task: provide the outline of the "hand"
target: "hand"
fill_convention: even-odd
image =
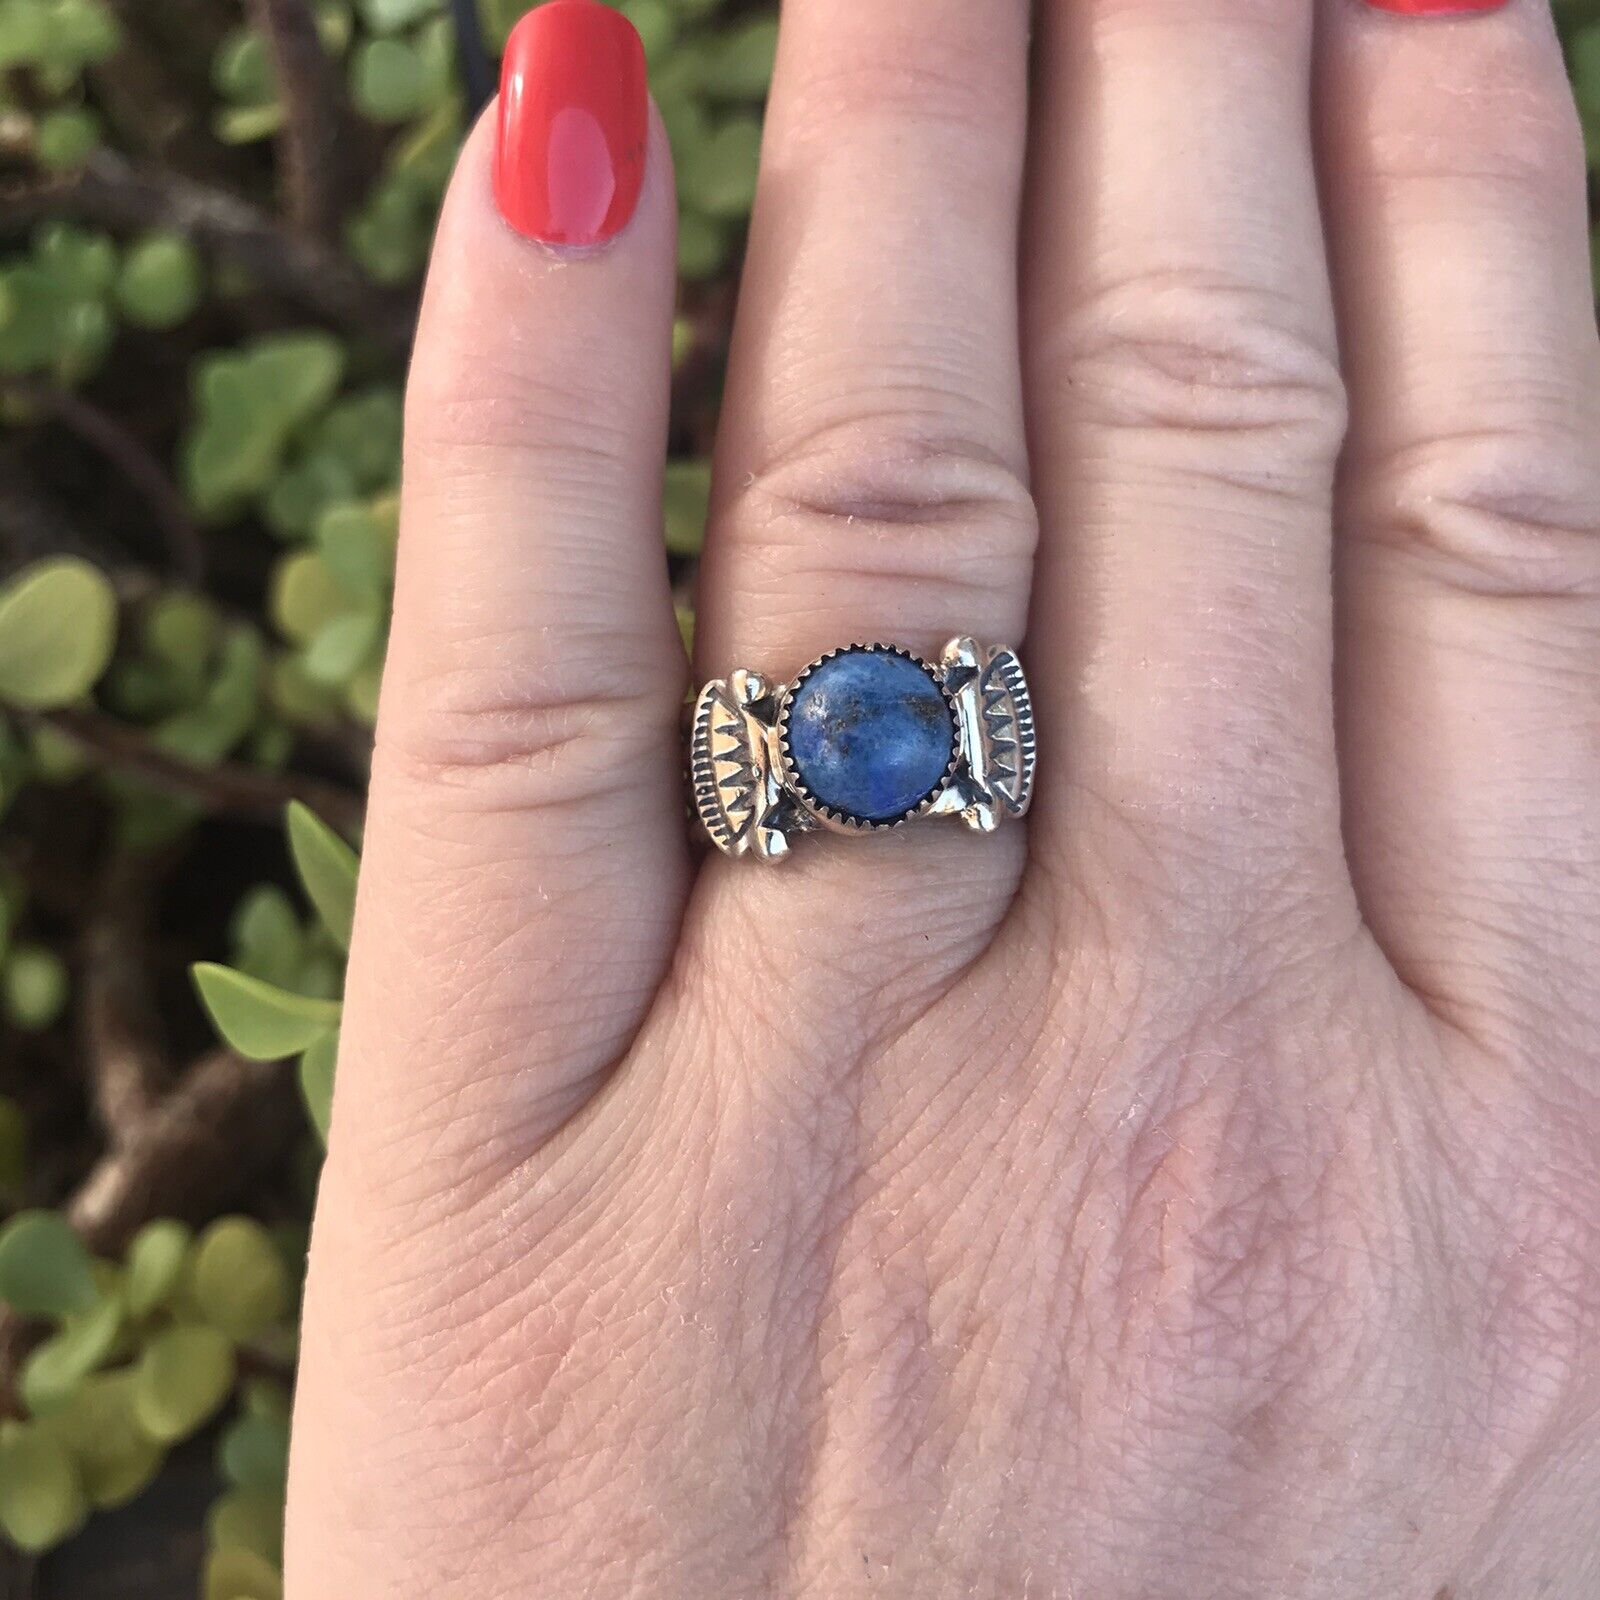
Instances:
[[[1041,775],[1033,817],[986,840],[946,822],[862,842],[804,838],[783,867],[689,857],[678,725],[686,681],[658,536],[674,276],[671,158],[644,113],[625,34],[588,0],[561,0],[518,35],[496,214],[492,118],[466,150],[439,237],[411,390],[400,576],[332,1139],[316,1229],[291,1492],[291,1597],[1041,1600],[1583,1600],[1600,1586],[1600,920],[1600,371],[1586,254],[1582,152],[1551,21],[1535,0],[1469,17],[1398,16],[1345,0],[1044,0],[1030,113],[1024,0],[789,0],[726,401],[696,651],[700,678],[746,664],[780,678],[847,641],[1023,640],[1039,708]]]

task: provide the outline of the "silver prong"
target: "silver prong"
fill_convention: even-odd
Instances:
[[[987,801],[980,801],[970,807],[962,813],[962,820],[969,828],[982,834],[991,834],[997,831],[1001,824],[1001,819],[995,807]]]
[[[759,827],[753,832],[752,845],[755,855],[764,862],[777,863],[788,856],[790,848],[789,841],[785,833],[778,829]]]
[[[945,646],[940,659],[947,670],[952,667],[962,667],[975,669],[981,664],[982,658],[977,642],[971,636],[959,636],[950,640]]]
[[[736,699],[743,705],[753,705],[767,696],[768,686],[765,679],[761,674],[743,669],[736,669],[728,679],[729,687]]]

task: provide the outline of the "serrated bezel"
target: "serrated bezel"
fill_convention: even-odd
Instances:
[[[809,814],[830,830],[851,835],[893,830],[928,814],[950,785],[959,768],[962,754],[960,724],[956,703],[937,666],[903,647],[880,643],[856,643],[834,649],[808,663],[781,692],[777,722],[778,747],[782,763],[782,782]],[[893,818],[878,820],[862,818],[828,805],[811,791],[800,774],[790,743],[790,713],[797,693],[812,674],[836,657],[861,653],[898,656],[920,668],[942,696],[950,717],[951,754],[943,774],[931,791],[913,807]]]

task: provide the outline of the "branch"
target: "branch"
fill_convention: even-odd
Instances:
[[[55,554],[70,554],[103,564],[107,551],[96,548],[70,517],[53,494],[42,486],[22,453],[21,440],[16,447],[0,449],[0,549],[8,564],[19,564]]]
[[[277,143],[281,178],[289,218],[298,231],[327,241],[336,238],[342,221],[369,188],[374,164],[369,158],[373,145],[369,130],[350,110],[341,79],[321,41],[314,15],[304,0],[249,0],[250,19],[269,45],[285,115]]]
[[[8,227],[25,227],[38,220],[61,218],[90,222],[119,232],[136,232],[159,226],[179,233],[237,264],[263,287],[296,302],[343,330],[369,337],[402,354],[408,349],[417,311],[413,300],[378,287],[339,252],[312,238],[293,235],[255,207],[231,193],[164,171],[138,166],[103,148],[75,176],[0,191],[0,213]]]
[[[495,93],[497,74],[484,40],[482,24],[476,0],[450,0],[450,11],[456,34],[457,50],[463,83],[467,95],[469,115],[475,118]]]
[[[124,1143],[103,1155],[65,1209],[68,1218],[93,1252],[118,1254],[139,1227],[152,1218],[167,1217],[198,1223],[216,1215],[247,1193],[256,1179],[280,1160],[304,1125],[292,1070],[282,1062],[254,1063],[221,1049],[194,1062],[176,1088],[136,1125]]]
[[[75,392],[47,385],[19,380],[6,384],[7,390],[48,414],[96,452],[113,468],[145,503],[165,539],[174,572],[192,586],[199,587],[204,561],[204,541],[183,497],[158,459],[116,418]]]
[[[78,743],[99,760],[168,793],[199,804],[203,809],[268,823],[278,823],[289,801],[300,800],[340,831],[359,832],[364,807],[360,796],[339,786],[297,774],[281,774],[236,763],[199,766],[160,750],[140,731],[93,709],[64,709],[28,715],[21,720],[48,725]]]
[[[188,172],[209,174],[244,165],[239,152],[221,146],[206,125],[210,65],[232,22],[227,8],[208,0],[108,0],[121,28],[122,47],[112,59],[88,70],[96,101],[118,134],[117,145]]]
[[[115,850],[104,872],[84,936],[85,973],[81,991],[81,1026],[95,1110],[113,1150],[128,1144],[169,1085],[170,1074],[161,1042],[147,962],[152,933],[154,893],[169,859],[165,852]]]

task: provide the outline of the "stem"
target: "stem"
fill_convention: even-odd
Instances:
[[[339,786],[296,774],[280,774],[236,763],[199,766],[158,749],[143,733],[96,710],[73,708],[32,714],[24,719],[47,725],[68,736],[105,764],[139,778],[168,793],[200,804],[204,809],[268,823],[279,823],[289,801],[300,800],[340,831],[359,832],[364,807],[359,796]]]
[[[415,301],[379,288],[345,257],[316,239],[292,234],[256,207],[228,192],[164,171],[138,166],[103,148],[75,176],[0,193],[0,212],[9,228],[23,228],[38,220],[57,218],[86,221],[120,232],[140,232],[155,227],[172,230],[234,262],[265,288],[296,302],[343,330],[374,339],[402,355],[408,349],[415,320]]]
[[[450,9],[455,28],[463,84],[467,96],[469,113],[475,117],[495,93],[496,72],[485,43],[476,0],[450,0]]]
[[[65,1209],[69,1220],[92,1250],[106,1255],[120,1252],[140,1226],[156,1216],[202,1222],[246,1194],[256,1178],[276,1164],[303,1126],[292,1070],[282,1062],[255,1063],[219,1050],[193,1063],[175,1089],[138,1123],[124,1143],[103,1155]]]
[[[174,573],[193,587],[198,587],[203,574],[204,542],[183,497],[158,459],[113,416],[75,392],[21,380],[7,384],[8,391],[49,414],[102,457],[141,496],[165,539]]]
[[[127,1145],[169,1085],[169,1072],[152,995],[146,956],[151,946],[154,894],[169,858],[165,852],[115,851],[108,863],[85,932],[85,975],[81,992],[82,1033],[97,1116],[113,1149]]]
[[[322,43],[313,14],[304,0],[249,0],[250,18],[269,46],[286,115],[277,144],[283,189],[290,220],[298,231],[325,240],[334,240],[346,215],[365,193],[372,177],[370,130],[351,114],[340,77]]]

